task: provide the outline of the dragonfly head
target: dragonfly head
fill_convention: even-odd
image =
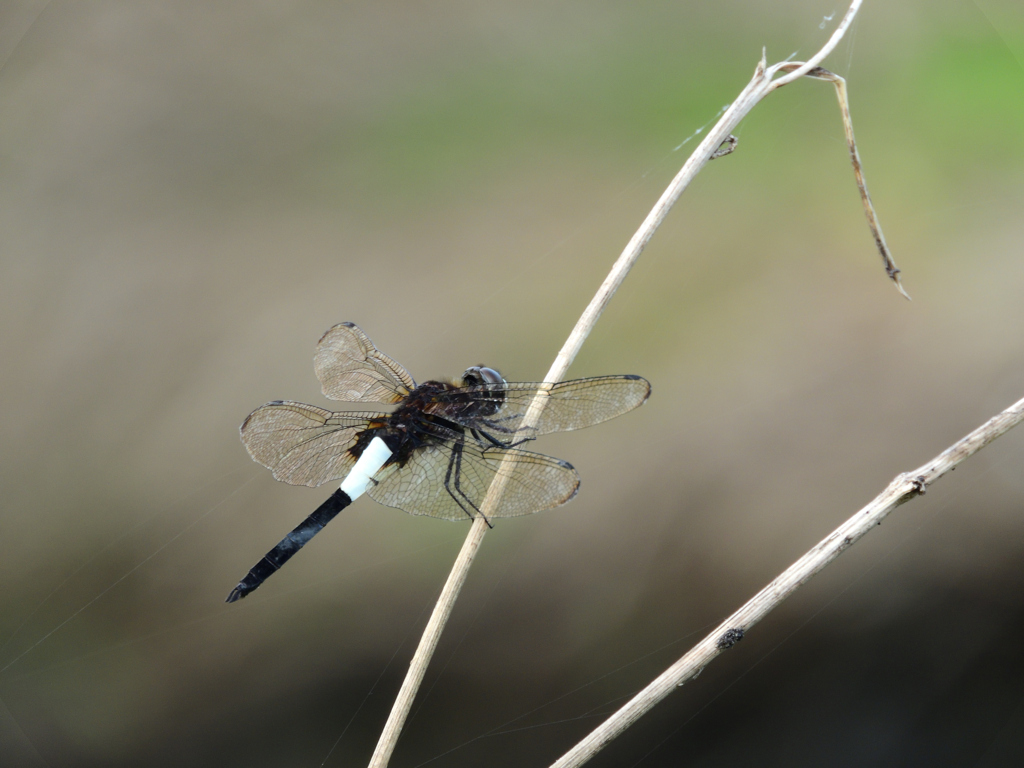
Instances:
[[[494,369],[482,366],[474,366],[467,369],[463,375],[463,384],[468,387],[472,386],[489,385],[505,385],[507,383],[500,373]]]

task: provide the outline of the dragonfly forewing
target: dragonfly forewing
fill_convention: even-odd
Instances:
[[[503,442],[512,443],[555,432],[577,430],[598,424],[621,415],[641,405],[648,399],[651,389],[646,379],[638,376],[606,376],[567,381],[555,384],[543,395],[544,407],[535,423],[528,426],[523,423],[530,405],[543,385],[539,383],[507,383],[500,388],[486,386],[460,389],[444,395],[451,399],[469,394],[480,401],[494,403],[498,412],[486,417],[471,417],[460,421],[464,426],[485,431]]]

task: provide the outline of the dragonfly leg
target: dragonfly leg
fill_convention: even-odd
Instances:
[[[479,421],[495,431],[502,432],[507,434],[516,432],[519,429],[513,429],[502,425],[502,423],[521,418],[522,414],[515,414],[495,419],[481,418]]]
[[[471,519],[475,519],[474,511],[485,520],[489,527],[493,527],[472,500],[462,491],[460,482],[463,451],[464,446],[461,442],[453,446],[444,483],[445,489],[452,498]],[[467,503],[473,511],[467,508]]]
[[[487,518],[471,499],[462,491],[460,482],[461,478],[462,446],[460,446],[455,475],[455,486],[456,490],[465,500],[479,515],[485,522],[490,529],[494,527]]]
[[[448,465],[444,481],[444,487],[446,491],[467,515],[473,520],[474,515],[468,511],[452,490],[451,485],[451,477],[458,461],[459,468],[455,472],[461,471],[461,462],[462,444],[455,444],[449,456]]]
[[[502,425],[501,422],[520,418],[521,414],[517,414],[497,419],[481,419],[479,421],[494,431],[509,434],[513,434],[525,432],[529,432],[536,433],[536,428],[532,427],[521,426],[513,429]],[[535,439],[536,434],[531,437],[523,438],[523,441]]]
[[[528,442],[530,438],[524,438],[517,441],[510,441],[508,442],[500,441],[488,433],[481,430],[474,429],[470,431],[472,435],[482,442],[481,438],[489,442],[494,446],[499,448],[506,449],[513,448]]]

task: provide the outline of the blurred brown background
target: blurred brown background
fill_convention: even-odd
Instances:
[[[740,91],[766,45],[770,60],[809,56],[823,43],[846,4],[725,0],[717,3],[9,2],[0,7],[0,383],[0,479],[0,762],[5,766],[345,766],[366,764],[426,616],[468,527],[409,516],[362,499],[252,598],[228,607],[225,594],[328,491],[285,487],[249,460],[236,435],[243,417],[268,399],[289,398],[325,405],[311,367],[315,341],[333,323],[351,319],[421,380],[489,363],[514,380],[541,378],[587,299],[695,142],[673,151]],[[500,524],[487,537],[391,765],[546,766],[734,608],[888,484],[1024,394],[1024,10],[1018,0],[872,1],[827,66],[847,76],[867,179],[913,302],[902,300],[886,279],[863,219],[831,86],[804,80],[777,92],[740,126],[738,152],[707,167],[656,236],[573,365],[571,376],[637,372],[652,380],[655,394],[642,410],[591,431],[545,438],[536,449],[571,461],[584,477],[581,495],[566,508]],[[1024,761],[1024,429],[1006,436],[894,516],[593,762],[594,766],[1006,766]]]

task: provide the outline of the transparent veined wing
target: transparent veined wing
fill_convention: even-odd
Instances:
[[[412,513],[456,521],[478,516],[491,483],[498,476],[505,478],[506,484],[497,506],[489,511],[488,518],[501,518],[525,515],[564,504],[576,494],[580,481],[575,469],[566,462],[540,454],[512,449],[483,448],[470,443],[460,444],[441,443],[427,445],[414,452],[404,466],[391,465],[380,472],[366,493],[379,503]]]
[[[346,322],[334,326],[323,335],[318,344],[314,359],[315,370],[325,396],[332,399],[349,402],[367,401],[385,403],[396,403],[416,386],[414,380],[404,367],[377,350],[370,339],[354,324]]]
[[[332,480],[340,480],[347,476],[356,460],[349,452],[359,432],[371,426],[372,420],[387,418],[385,413],[337,413],[314,406],[290,401],[274,401],[259,408],[247,417],[240,429],[242,441],[253,459],[271,470],[275,479],[294,485],[317,486]]]
[[[570,380],[554,384],[545,397],[545,406],[537,422],[530,428],[523,427],[523,421],[531,402],[543,385],[535,382],[509,383],[502,385],[482,385],[451,390],[438,396],[439,401],[454,402],[467,397],[476,402],[489,402],[497,408],[495,413],[486,417],[449,415],[452,420],[472,429],[486,431],[502,442],[513,442],[555,432],[582,429],[614,418],[640,406],[648,399],[651,389],[649,382],[640,376],[621,375]],[[473,409],[466,409],[467,413],[472,414]]]

